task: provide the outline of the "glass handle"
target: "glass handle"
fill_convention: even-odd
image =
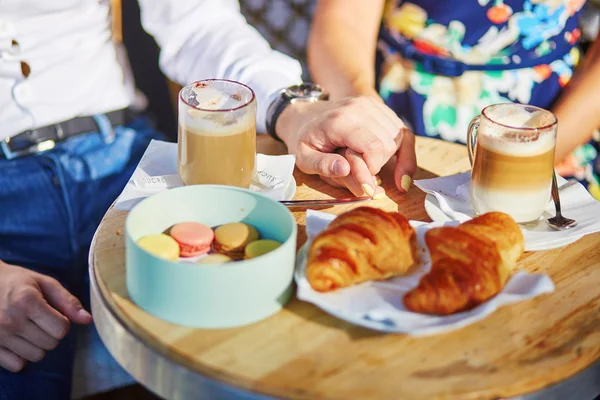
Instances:
[[[467,146],[470,164],[473,166],[474,159],[475,153],[475,147],[477,139],[477,133],[480,123],[480,116],[475,116],[471,121],[468,128],[467,135]]]

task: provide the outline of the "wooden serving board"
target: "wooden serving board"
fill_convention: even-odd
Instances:
[[[312,305],[293,299],[280,313],[258,323],[242,328],[215,330],[192,329],[167,323],[144,312],[129,300],[125,286],[124,227],[126,212],[109,210],[98,231],[93,261],[100,292],[107,305],[141,341],[185,367],[219,381],[280,398],[307,399],[493,399],[533,392],[574,375],[600,358],[600,234],[587,236],[572,245],[556,250],[524,254],[517,267],[527,271],[548,273],[556,284],[556,292],[527,301],[503,307],[484,320],[449,334],[418,338],[400,334],[383,334],[348,324],[329,315]],[[419,164],[439,174],[449,174],[468,170],[465,147],[428,139],[417,139]],[[388,210],[398,210],[411,219],[429,221],[424,210],[424,193],[414,187],[403,196],[393,187],[392,168],[386,168],[381,174],[388,197],[368,204]],[[314,199],[347,195],[346,191],[329,187],[317,178],[297,172],[295,176],[298,184],[296,199]],[[266,138],[259,141],[259,152],[278,153],[284,150],[276,143]],[[304,242],[305,210],[294,212],[299,225],[299,246]],[[338,214],[356,205],[326,207],[323,211]],[[420,168],[415,179],[434,177],[433,173]]]

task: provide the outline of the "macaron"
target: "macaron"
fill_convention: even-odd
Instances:
[[[176,224],[171,228],[169,234],[180,245],[180,257],[191,257],[209,253],[214,237],[214,231],[209,227],[200,223],[194,222],[185,222]]]
[[[234,261],[229,256],[222,254],[210,254],[206,256],[199,259],[196,263],[201,264],[222,264]]]
[[[165,234],[151,234],[138,239],[137,244],[143,249],[155,256],[164,259],[174,261],[178,260],[180,255],[180,246],[173,238]]]
[[[250,243],[259,239],[259,235],[257,230],[253,226],[239,222],[237,223],[230,223],[219,226],[215,231],[215,236],[214,251],[218,253],[227,255],[235,260],[241,260],[244,256],[244,248]]]
[[[268,240],[258,240],[250,243],[245,247],[244,258],[247,259],[255,258],[268,253],[276,249],[281,246],[280,242],[273,240]]]

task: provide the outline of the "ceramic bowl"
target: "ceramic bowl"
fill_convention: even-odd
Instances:
[[[280,203],[258,193],[239,188],[216,185],[193,185],[170,190],[148,197],[131,210],[126,220],[126,280],[129,296],[142,309],[155,316],[173,323],[200,328],[224,328],[245,325],[261,320],[279,311],[289,299],[293,291],[292,283],[295,258],[297,229],[295,219],[289,210]],[[262,238],[277,240],[283,244],[275,250],[257,258],[224,264],[214,265],[165,260],[154,256],[138,246],[135,242],[142,236],[163,232],[176,223],[189,221],[199,222],[212,227],[232,222],[244,222],[256,227]]]

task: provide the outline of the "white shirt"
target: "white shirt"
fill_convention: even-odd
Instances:
[[[127,107],[132,101],[132,88],[128,87],[127,70],[118,60],[117,51],[112,40],[109,0],[0,0],[0,139],[12,136],[23,131],[71,119],[75,117],[107,112]],[[264,132],[266,108],[282,88],[301,82],[301,68],[298,62],[272,49],[257,31],[247,23],[240,13],[238,0],[138,0],[141,8],[142,26],[154,37],[161,49],[160,58],[161,69],[170,79],[183,85],[206,78],[226,78],[246,83],[255,91],[258,103],[257,130]],[[32,71],[28,77],[22,75],[22,62],[27,63]]]

